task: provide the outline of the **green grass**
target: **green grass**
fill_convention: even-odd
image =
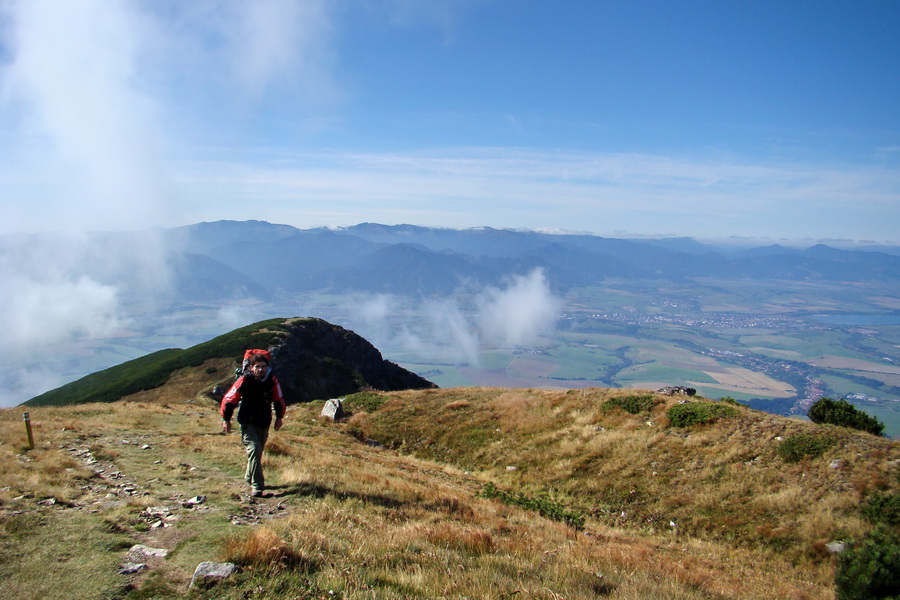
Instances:
[[[687,427],[695,425],[712,423],[722,418],[736,417],[739,413],[731,404],[721,404],[691,401],[683,404],[677,404],[668,409],[667,415],[671,425],[675,427]]]
[[[353,412],[358,411],[373,412],[381,407],[388,398],[387,395],[376,392],[364,391],[347,396],[343,405],[347,410]]]
[[[632,414],[638,414],[642,412],[648,411],[656,404],[660,402],[652,395],[631,395],[627,396],[615,397],[608,400],[602,405],[602,409],[606,411],[618,408]]]
[[[652,362],[646,364],[638,365],[627,370],[627,374],[615,376],[616,383],[626,388],[631,382],[652,381],[670,382],[675,385],[685,381],[704,383],[716,383],[714,379],[707,375],[698,368],[697,370],[672,367],[659,362]]]
[[[113,597],[121,593],[126,580],[117,573],[123,554],[134,542],[126,535],[112,531],[105,522],[87,513],[62,513],[51,509],[38,513],[29,513],[3,522],[0,538],[0,597],[21,600],[68,600],[72,598],[94,598]]]
[[[531,496],[522,492],[512,492],[499,489],[491,482],[487,482],[479,493],[480,497],[499,500],[504,503],[535,511],[543,516],[556,521],[562,522],[579,530],[584,527],[586,517],[583,512],[570,509],[561,503],[544,494],[536,496]]]
[[[799,462],[804,459],[812,459],[820,457],[829,449],[835,445],[835,439],[821,434],[796,434],[785,439],[780,442],[776,449],[777,454],[783,458],[786,462],[793,463]]]

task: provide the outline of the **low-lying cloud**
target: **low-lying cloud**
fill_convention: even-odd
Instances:
[[[56,363],[67,361],[67,344],[84,342],[100,344],[103,340],[124,335],[123,330],[132,328],[141,329],[150,324],[140,320],[147,319],[170,301],[174,290],[169,265],[171,255],[157,232],[84,236],[78,233],[0,237],[0,278],[4,283],[0,299],[0,347],[24,349],[15,369],[0,371],[0,384],[6,392],[2,404],[18,403],[59,384],[63,378]],[[89,356],[92,351],[82,348],[79,352]]]
[[[540,335],[552,332],[562,306],[562,301],[551,293],[543,270],[536,269],[526,276],[516,276],[505,289],[490,288],[484,291],[479,297],[477,302],[479,310],[479,325],[485,339],[489,341],[498,341],[508,346],[519,346],[533,343]]]
[[[451,362],[458,365],[477,366],[480,362],[480,351],[484,344],[513,348],[537,344],[541,337],[554,331],[563,300],[553,294],[542,269],[536,269],[526,275],[513,276],[502,287],[488,287],[469,299],[470,305],[468,311],[457,298],[429,299],[413,305],[410,300],[387,295],[378,295],[360,303],[353,317],[360,319],[367,336],[377,345],[397,347],[415,354],[419,359]]]

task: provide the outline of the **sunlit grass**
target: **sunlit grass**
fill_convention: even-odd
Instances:
[[[237,434],[221,435],[215,403],[188,392],[207,376],[188,372],[176,375],[180,385],[118,403],[32,410],[36,449],[26,449],[20,411],[0,411],[0,589],[1,597],[46,598],[90,597],[89,582],[111,597],[177,598],[185,594],[193,567],[202,560],[231,560],[244,568],[228,584],[190,594],[198,598],[471,598],[764,599],[833,597],[833,565],[825,543],[862,534],[871,526],[861,518],[859,503],[874,490],[895,491],[900,485],[892,466],[900,457],[897,443],[837,428],[826,429],[836,442],[822,457],[787,464],[776,452],[777,439],[821,428],[740,408],[737,417],[690,428],[670,428],[664,413],[677,399],[660,397],[660,405],[640,414],[601,409],[607,399],[632,392],[602,389],[570,391],[469,389],[392,393],[340,424],[318,418],[321,402],[290,407],[284,429],[272,433],[264,467],[274,496],[257,506],[283,506],[264,518],[241,525],[231,523],[254,507],[242,499],[245,455]],[[583,531],[542,516],[540,511],[478,496],[488,481],[513,494],[520,492],[586,516]],[[150,573],[129,579],[115,573],[129,544],[152,541],[168,546],[172,554]],[[173,506],[178,518],[170,528],[151,529],[141,512],[156,504]],[[71,586],[42,573],[41,564],[71,564]],[[93,470],[118,471],[139,489],[131,496]],[[209,498],[201,509],[185,509],[179,502],[202,493]],[[97,463],[89,466],[74,449],[87,450]],[[58,503],[41,507],[39,500],[53,497]],[[384,447],[369,446],[359,440],[378,440]]]

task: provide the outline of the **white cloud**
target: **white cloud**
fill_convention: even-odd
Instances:
[[[505,289],[492,288],[484,291],[478,298],[479,315],[478,320],[479,326],[486,340],[498,340],[508,346],[521,346],[535,343],[542,334],[551,333],[555,328],[562,305],[562,300],[552,294],[542,269],[536,269],[525,276],[515,276]]]
[[[74,278],[66,277],[46,279],[38,282],[26,274],[3,272],[4,280],[12,291],[4,296],[0,303],[3,316],[0,326],[3,331],[3,342],[5,347],[15,347],[28,344],[36,340],[46,343],[58,342],[77,336],[96,338],[104,337],[114,332],[120,325],[118,297],[119,291],[116,286],[102,284],[84,276]]]
[[[537,343],[541,335],[551,333],[555,328],[562,301],[552,293],[542,271],[538,268],[527,275],[511,277],[504,287],[487,287],[472,298],[477,309],[477,314],[467,313],[455,298],[428,299],[417,304],[411,299],[385,295],[377,295],[368,300],[353,300],[346,308],[362,322],[360,326],[368,339],[380,347],[400,348],[426,360],[446,361],[458,365],[465,364],[474,366],[479,364],[481,347],[485,343],[516,347]]]
[[[157,222],[168,206],[169,191],[165,179],[155,102],[141,89],[138,68],[143,31],[129,4],[87,0],[75,3],[61,3],[45,0],[12,3],[12,59],[4,74],[4,96],[8,104],[3,114],[18,116],[14,141],[31,150],[31,156],[18,156],[35,175],[49,179],[47,183],[33,185],[30,197],[10,199],[15,217],[24,222],[42,221],[44,228],[68,228],[79,226],[127,228]]]

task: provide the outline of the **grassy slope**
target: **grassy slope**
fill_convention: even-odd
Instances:
[[[353,419],[366,435],[414,455],[482,472],[501,486],[536,493],[546,492],[584,510],[606,525],[635,527],[655,533],[669,532],[674,521],[682,534],[762,549],[779,549],[797,560],[824,558],[824,543],[865,529],[858,512],[859,501],[872,491],[898,485],[896,460],[900,457],[900,444],[842,428],[818,426],[736,406],[738,417],[688,429],[669,427],[665,411],[679,401],[670,397],[641,414],[602,410],[604,401],[634,393],[623,390],[594,389],[560,392],[484,388],[447,390],[415,394],[394,394],[379,411]],[[834,440],[831,450],[818,458],[790,465],[776,454],[781,439],[807,432]]]
[[[174,372],[182,368],[196,366],[211,358],[241,356],[247,347],[266,347],[284,319],[271,319],[243,327],[187,349],[166,349],[115,366],[88,376],[40,395],[23,404],[27,406],[55,406],[101,402],[112,402],[131,394],[156,388],[164,384]]]
[[[739,417],[687,429],[668,427],[665,414],[667,398],[645,415],[602,410],[603,401],[622,390],[547,391],[490,389],[457,389],[356,396],[347,403],[355,413],[345,424],[319,421],[320,403],[291,406],[286,427],[272,436],[266,468],[276,496],[253,504],[241,496],[244,456],[236,435],[221,436],[215,407],[197,395],[231,359],[219,359],[176,372],[168,384],[116,403],[32,409],[37,448],[26,452],[19,410],[0,410],[0,598],[176,598],[185,593],[193,568],[202,560],[230,559],[244,565],[244,571],[216,590],[194,592],[195,598],[572,598],[669,599],[832,598],[833,566],[822,545],[837,536],[862,533],[869,526],[858,517],[859,500],[873,490],[899,487],[889,462],[900,459],[900,444],[874,437],[739,409]],[[487,481],[536,497],[546,491],[554,501],[588,516],[582,532],[502,502],[476,497]],[[787,466],[775,453],[777,440],[800,430],[832,435],[838,443],[823,457]],[[170,549],[169,556],[138,575],[116,575],[128,547],[137,542]],[[167,506],[175,518],[168,527],[152,528],[147,507]],[[201,493],[209,499],[198,508],[184,508],[180,502]],[[365,437],[379,440],[398,451],[359,443]]]

